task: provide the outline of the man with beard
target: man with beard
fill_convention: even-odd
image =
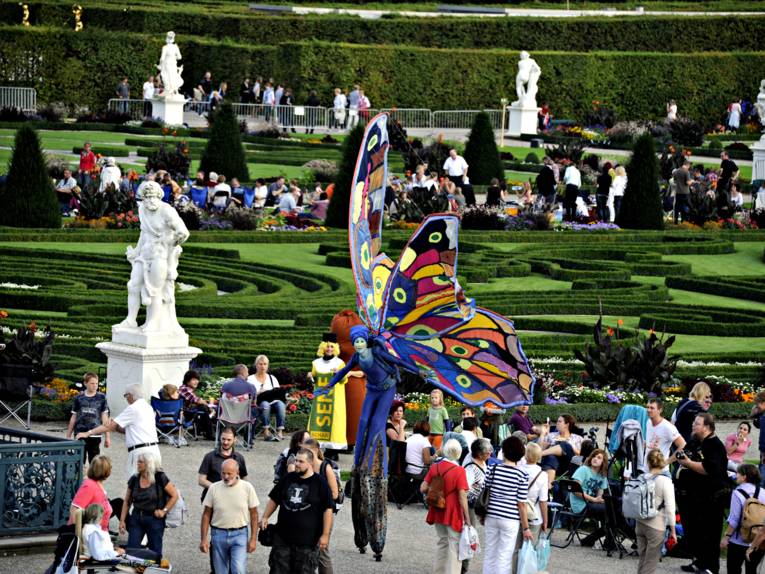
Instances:
[[[267,529],[270,516],[279,508],[279,512],[273,544],[269,559],[270,574],[313,574],[318,566],[319,550],[328,547],[333,518],[333,504],[331,492],[327,482],[313,471],[314,452],[302,447],[296,455],[294,472],[288,474],[278,482],[269,494],[269,499],[261,523],[261,529]]]
[[[694,572],[698,574],[719,574],[720,541],[724,515],[724,508],[729,494],[724,488],[727,481],[727,455],[724,445],[714,433],[715,429],[714,417],[708,413],[700,413],[695,417],[692,427],[691,440],[684,450],[678,450],[669,461],[676,460],[680,466],[675,482],[681,517],[688,543],[688,548],[694,559],[694,564],[681,567],[685,571]]]

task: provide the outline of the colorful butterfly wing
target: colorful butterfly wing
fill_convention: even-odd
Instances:
[[[511,321],[504,317],[486,309],[476,308],[472,317],[458,324],[452,329],[438,337],[415,339],[390,332],[382,334],[388,344],[402,360],[423,374],[428,381],[466,404],[477,406],[490,403],[506,408],[531,402],[533,393],[534,378]]]
[[[384,299],[383,328],[410,339],[425,339],[437,337],[470,318],[474,312],[474,303],[466,298],[456,278],[459,219],[456,215],[435,214],[426,218],[413,235],[403,250],[395,267],[391,273]]]
[[[349,207],[349,243],[352,267],[357,293],[357,304],[360,316],[369,329],[374,333],[379,332],[382,324],[382,310],[384,292],[394,264],[384,253],[380,253],[385,190],[387,183],[387,155],[389,144],[387,129],[387,114],[380,114],[371,120],[366,129],[355,168]]]

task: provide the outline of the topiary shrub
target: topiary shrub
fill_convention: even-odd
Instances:
[[[5,188],[0,199],[0,205],[4,206],[0,211],[0,224],[15,227],[48,228],[61,228],[60,207],[52,183],[49,177],[46,163],[37,134],[31,127],[23,126],[16,133],[13,151]]]
[[[620,227],[628,229],[663,229],[663,211],[659,185],[659,166],[653,139],[650,135],[644,134],[638,138],[633,148],[632,156],[627,167],[628,181],[617,222]]]
[[[473,184],[488,185],[493,178],[504,179],[504,168],[497,149],[494,133],[489,116],[486,112],[480,112],[475,117],[464,152],[464,157],[469,167],[469,174],[470,180]]]
[[[342,156],[334,191],[328,209],[325,224],[329,227],[348,228],[348,215],[351,187],[357,158],[364,136],[365,126],[359,124],[347,135],[342,148]]]
[[[535,153],[533,152],[529,152],[525,157],[524,161],[527,163],[534,164],[539,164],[540,162],[539,156]]]
[[[704,138],[704,129],[701,124],[688,118],[680,117],[669,123],[669,128],[673,142],[680,145],[691,146],[697,147],[702,145]]]
[[[230,103],[223,103],[211,116],[212,125],[209,138],[201,159],[199,169],[207,174],[212,171],[225,175],[229,180],[235,177],[245,181],[250,179],[237,118]]]

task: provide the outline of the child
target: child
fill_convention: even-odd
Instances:
[[[160,391],[159,396],[160,400],[177,400],[180,398],[178,386],[171,384],[164,384]]]
[[[109,410],[106,397],[103,393],[98,392],[99,377],[94,373],[88,372],[83,376],[85,390],[75,397],[67,430],[66,438],[70,439],[78,433],[88,431],[98,426],[107,424],[109,420]],[[101,435],[85,438],[85,462],[89,462],[100,453]],[[104,444],[106,448],[110,448],[110,433],[106,431]]]
[[[574,472],[572,479],[582,484],[582,494],[569,494],[569,501],[573,512],[582,513],[588,506],[591,516],[601,520],[605,520],[605,505],[603,494],[608,485],[607,474],[608,465],[607,454],[603,449],[595,449],[589,455],[582,466]],[[593,546],[596,541],[606,533],[603,529],[599,528],[582,540],[582,546]],[[615,547],[608,534],[604,545],[606,549]]]
[[[86,509],[83,516],[83,522],[82,537],[87,549],[87,553],[95,560],[102,561],[113,560],[118,558],[126,552],[121,547],[115,550],[108,532],[103,530],[100,525],[104,512],[104,508],[99,504],[89,504]]]
[[[441,446],[444,433],[446,429],[446,423],[449,419],[448,412],[444,405],[443,394],[440,389],[434,389],[430,395],[430,399],[431,405],[428,410],[428,421],[430,425],[430,433],[428,438],[431,444],[438,450]]]

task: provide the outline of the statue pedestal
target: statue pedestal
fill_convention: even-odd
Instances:
[[[517,137],[523,134],[528,134],[533,135],[537,134],[538,110],[540,109],[535,105],[532,106],[519,104],[514,104],[509,107],[509,116],[508,135],[512,137]]]
[[[113,328],[113,341],[98,343],[96,347],[107,356],[107,397],[112,417],[117,416],[127,405],[123,395],[127,386],[134,383],[141,384],[147,401],[165,384],[170,383],[180,387],[185,373],[189,368],[189,362],[203,351],[198,348],[188,346],[188,336],[184,333],[157,333],[141,334],[139,329]],[[135,344],[123,342],[119,341],[130,341]]]
[[[765,135],[752,146],[753,152],[753,160],[752,181],[759,180],[765,180]]]
[[[183,121],[184,117],[183,113],[184,107],[186,101],[184,97],[180,95],[166,97],[156,97],[152,99],[152,117],[161,119],[167,125],[178,126],[183,125]]]

